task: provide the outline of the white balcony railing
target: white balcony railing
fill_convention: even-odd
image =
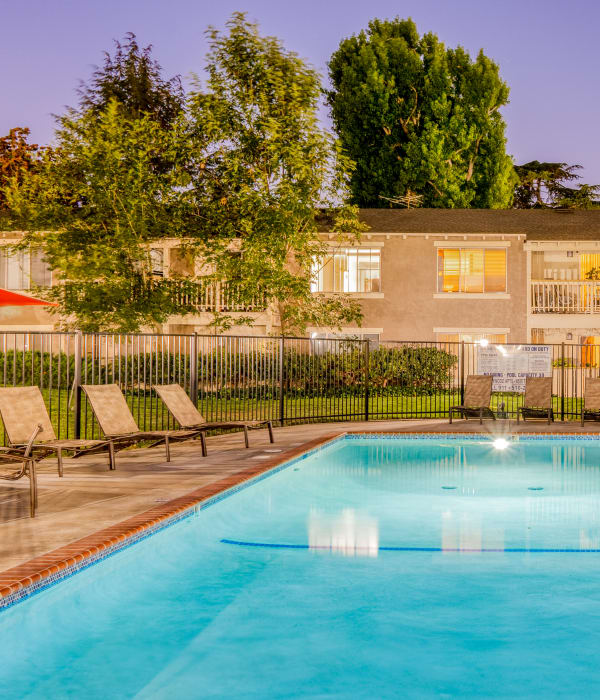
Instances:
[[[531,307],[532,313],[578,314],[585,314],[600,313],[600,281],[592,280],[588,281],[532,281],[530,285],[531,293]]]
[[[203,284],[195,282],[164,280],[159,284],[167,285],[177,301],[180,305],[193,308],[198,312],[261,312],[265,310],[268,304],[266,298],[259,293],[252,300],[243,300],[233,285],[215,283],[211,284]]]

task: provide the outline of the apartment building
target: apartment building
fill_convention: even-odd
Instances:
[[[371,227],[359,246],[343,249],[333,245],[334,237],[323,232],[332,242],[332,253],[319,275],[315,290],[332,293],[347,292],[360,299],[364,314],[362,326],[357,332],[380,340],[473,341],[485,338],[491,342],[600,343],[600,211],[548,210],[509,210],[361,209],[361,219]],[[347,328],[343,332],[351,334],[353,329]],[[324,329],[310,329],[320,334]]]
[[[555,342],[600,344],[600,211],[516,210],[363,209],[359,215],[370,228],[357,246],[339,245],[324,222],[320,235],[332,244],[325,260],[315,261],[314,293],[348,294],[359,300],[363,311],[362,327],[346,327],[339,331],[323,328],[309,328],[312,337],[356,336],[373,340],[470,341],[485,339],[498,343]],[[209,332],[213,309],[252,317],[252,326],[231,330],[256,335],[278,333],[278,319],[274,310],[259,303],[241,307],[230,290],[218,288],[207,290],[195,303],[197,314],[170,318],[159,331],[176,333]],[[0,287],[25,291],[34,284],[49,284],[52,278],[39,253],[0,254]],[[152,247],[155,278],[195,273],[176,239],[167,239]],[[15,329],[19,323],[46,330],[57,321],[42,310],[29,311],[30,318],[8,319],[0,315],[0,329]],[[4,243],[14,242],[16,234],[4,234]]]

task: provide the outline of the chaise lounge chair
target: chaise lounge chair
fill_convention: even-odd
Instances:
[[[104,385],[81,385],[108,443],[110,470],[116,469],[115,458],[115,448],[123,448],[141,441],[150,440],[156,440],[158,444],[164,442],[166,454],[166,461],[170,462],[170,442],[190,439],[200,435],[203,440],[202,431],[197,429],[185,430],[161,430],[141,431],[136,423],[123,394],[117,384],[108,384]]]
[[[483,424],[483,418],[497,419],[489,407],[491,397],[493,376],[489,375],[471,375],[467,377],[463,404],[449,407],[449,423],[452,423],[453,413],[458,413],[465,419],[472,417],[479,418],[480,424]]]
[[[586,417],[591,420],[600,420],[600,378],[586,378],[585,383],[585,390],[581,418],[581,425],[584,426]]]
[[[34,517],[38,499],[37,494],[36,460],[32,452],[33,446],[38,434],[43,431],[43,427],[38,424],[34,429],[25,445],[21,448],[0,448],[0,464],[9,464],[4,468],[0,468],[0,479],[13,481],[25,477],[29,478],[30,486],[30,517]],[[19,462],[21,462],[20,468],[15,465]]]
[[[517,423],[521,415],[524,421],[528,419],[546,419],[549,425],[554,419],[554,415],[552,407],[552,377],[526,377],[526,383],[524,401],[524,405],[520,407],[517,416]]]
[[[66,439],[57,439],[39,387],[34,386],[24,387],[6,387],[0,388],[0,415],[2,419],[10,447],[23,447],[28,441],[29,437],[39,424],[41,428],[42,439],[34,441],[33,452],[39,460],[55,452],[57,457],[59,477],[63,477],[63,450],[77,452],[86,451],[92,448],[96,450],[108,447],[108,442],[104,440]]]
[[[256,427],[267,427],[269,434],[270,443],[274,442],[272,423],[270,420],[248,421],[207,422],[182,387],[176,383],[167,385],[153,385],[153,387],[169,411],[180,425],[184,428],[201,429],[205,431],[209,429],[227,429],[242,428],[244,432],[245,448],[249,447],[248,429]],[[203,445],[204,455],[206,455],[205,441]]]

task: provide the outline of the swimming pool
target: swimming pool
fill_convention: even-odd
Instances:
[[[596,696],[600,675],[600,440],[522,440],[498,451],[489,440],[434,437],[420,440],[393,436],[340,439],[142,541],[0,613],[3,660],[0,676],[1,698],[159,698],[200,697],[255,698],[334,697],[342,698]]]

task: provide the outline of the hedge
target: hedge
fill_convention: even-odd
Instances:
[[[369,385],[378,395],[426,395],[450,389],[458,356],[436,348],[401,346],[397,348],[380,348],[369,353]],[[331,396],[364,392],[365,382],[365,352],[352,348],[345,352],[316,354],[300,353],[293,349],[285,349],[283,361],[286,396]],[[266,352],[234,353],[216,350],[198,355],[197,376],[200,390],[208,394],[271,398],[279,394],[279,355]],[[189,356],[158,352],[94,359],[89,356],[82,361],[82,382],[107,383],[118,381],[126,389],[147,391],[154,382],[189,384],[190,372]],[[59,386],[67,389],[67,376],[70,384],[74,379],[75,359],[73,355],[35,351],[10,351],[0,354],[0,384]]]

